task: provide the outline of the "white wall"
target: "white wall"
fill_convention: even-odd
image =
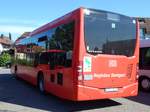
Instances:
[[[3,47],[0,43],[0,54],[1,54],[3,50]]]

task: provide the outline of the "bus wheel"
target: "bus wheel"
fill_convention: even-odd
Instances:
[[[38,80],[38,87],[41,93],[44,93],[44,79],[43,75],[39,75]]]
[[[141,77],[139,84],[141,85],[139,85],[141,90],[147,92],[149,92],[150,90],[150,78],[144,77],[142,79]]]

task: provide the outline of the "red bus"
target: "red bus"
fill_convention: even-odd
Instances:
[[[14,63],[11,69],[15,76],[23,79],[29,82],[34,85],[38,86],[40,91],[42,92],[46,91],[59,97],[70,100],[77,101],[90,100],[120,97],[134,96],[137,95],[138,89],[138,74],[137,76],[139,49],[139,26],[137,21],[133,18],[122,15],[115,13],[104,11],[92,9],[84,8],[80,8],[39,28],[30,33],[30,35],[25,38],[16,41],[16,51]]]

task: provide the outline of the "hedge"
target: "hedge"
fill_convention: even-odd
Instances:
[[[4,54],[0,55],[0,66],[6,66],[7,63],[11,61],[11,56],[7,53],[2,53]]]

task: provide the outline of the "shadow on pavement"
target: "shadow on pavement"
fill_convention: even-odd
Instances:
[[[130,97],[126,98],[128,99],[138,103],[144,104],[150,106],[150,93],[143,92],[139,91],[138,96]]]
[[[77,111],[86,110],[103,108],[108,107],[121,105],[121,104],[115,101],[107,99],[107,100],[86,101],[79,102],[75,102],[64,100],[49,94],[47,95],[41,95],[36,88],[30,85],[24,81],[20,80],[16,80],[12,75],[8,74],[0,74],[0,101],[23,106],[44,110],[57,112],[62,111],[66,112],[71,111]]]

